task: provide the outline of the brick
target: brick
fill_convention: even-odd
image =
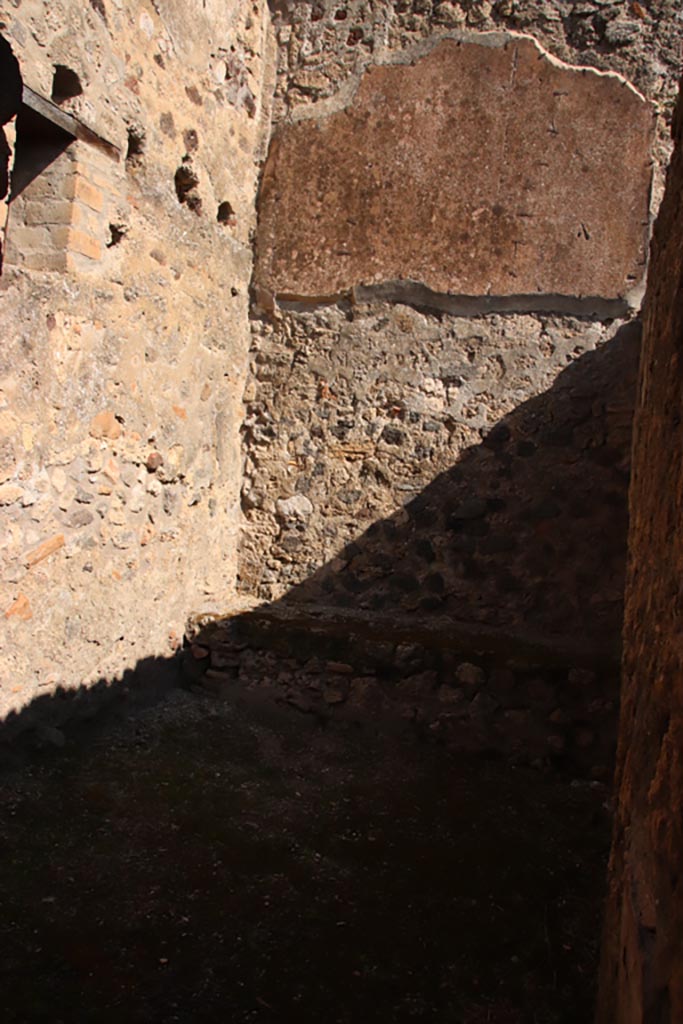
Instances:
[[[26,203],[34,201],[52,201],[60,196],[59,190],[55,187],[55,183],[46,175],[39,175],[35,180],[28,185],[18,200],[13,205],[18,210],[22,209]]]
[[[81,275],[93,270],[99,264],[95,261],[78,253],[66,252],[65,257],[65,270],[69,273]]]
[[[31,568],[44,560],[64,546],[65,539],[63,534],[57,534],[47,539],[26,555],[25,560],[25,564],[27,568]]]
[[[71,229],[69,225],[47,225],[48,235],[52,245],[53,249],[57,250],[61,252],[65,250],[69,242]]]
[[[68,225],[72,218],[72,204],[66,200],[51,200],[43,202],[34,200],[26,202],[23,213],[23,223],[28,226],[59,225]]]
[[[72,226],[85,233],[95,237],[99,234],[99,217],[90,208],[74,200],[72,207],[72,218],[71,222]]]
[[[90,174],[90,180],[93,185],[103,190],[107,195],[119,197],[121,193],[114,185],[109,177],[99,172],[95,171]]]
[[[101,212],[104,205],[104,194],[101,189],[97,188],[80,176],[76,176],[74,180],[74,198],[78,199],[97,212]]]
[[[645,303],[630,494],[629,561],[634,570],[627,574],[623,639],[622,715],[620,720],[616,776],[618,787],[602,954],[602,972],[595,1024],[633,1021],[683,1021],[683,891],[680,884],[683,838],[681,811],[683,803],[683,708],[681,682],[683,651],[679,598],[683,556],[679,525],[683,480],[683,439],[678,428],[683,390],[683,367],[681,363],[681,287],[683,268],[683,100],[680,96],[673,120],[674,153],[668,169],[665,193],[655,226]],[[574,735],[577,745],[590,746],[587,728]]]
[[[65,254],[61,252],[38,251],[21,254],[20,260],[13,261],[10,252],[8,262],[18,262],[26,268],[32,270],[48,272],[56,272],[63,271],[66,267]]]
[[[98,260],[101,258],[102,248],[100,241],[92,236],[76,228],[70,228],[68,236],[67,245],[70,250],[85,256],[93,260]]]
[[[21,254],[26,251],[35,250],[49,250],[50,246],[50,238],[48,230],[46,226],[28,226],[11,224],[8,233],[8,245],[10,245]]]
[[[86,144],[78,143],[72,150],[73,159],[72,164],[76,172],[83,175],[89,180],[93,179],[94,173],[98,171],[105,174],[110,173],[114,165],[113,164],[110,157],[102,153],[98,150]]]

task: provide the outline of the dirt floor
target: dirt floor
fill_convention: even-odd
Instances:
[[[471,1024],[584,1024],[591,1021],[609,821],[606,791],[601,785],[447,751],[416,735],[408,724],[389,732],[351,722],[326,723],[289,707],[205,696],[172,688],[161,703],[68,740],[66,746],[2,773],[0,820],[0,989],[4,1024],[92,1024],[278,1021],[355,1024],[425,1021]]]

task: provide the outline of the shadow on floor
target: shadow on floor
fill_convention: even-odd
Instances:
[[[213,698],[178,688],[179,661],[151,658],[119,680],[40,698],[0,725],[0,752],[6,763],[0,819],[0,978],[7,1024],[45,1024],[256,1021],[498,1024],[583,1024],[590,1019],[609,826],[604,786],[435,745],[411,720],[392,732],[372,721],[301,714],[301,707],[244,699],[237,684]],[[628,424],[622,399],[638,348],[631,330],[570,367],[548,394],[524,404],[396,515],[378,523],[274,605],[382,615],[409,629],[430,622],[444,639],[465,607],[475,609],[469,624],[487,622],[476,610],[499,607],[495,627],[535,629],[558,644],[567,620],[580,641],[587,638],[613,662],[625,552]],[[608,433],[594,446],[596,417]],[[601,694],[605,678],[597,673],[590,684]],[[596,410],[595,380],[604,387]],[[574,457],[583,430],[587,445]],[[482,639],[464,638],[478,652]],[[393,657],[405,641],[392,641]]]
[[[163,700],[76,744],[4,776],[0,820],[0,980],[6,1024],[120,1024],[183,1024],[291,1021],[297,1024],[432,1021],[448,1024],[581,1024],[590,1019],[609,824],[599,784],[569,785],[568,780],[426,745],[410,732],[398,736],[346,722],[328,726],[291,708],[253,707],[170,689]]]

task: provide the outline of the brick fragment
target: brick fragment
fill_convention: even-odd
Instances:
[[[44,541],[26,555],[25,563],[28,568],[32,568],[64,546],[65,539],[63,534],[57,534]]]
[[[120,469],[116,461],[112,456],[106,463],[102,471],[105,476],[113,483],[116,484],[120,478]]]
[[[19,595],[5,612],[5,618],[17,618],[24,621],[30,620],[33,614],[30,603],[27,597],[23,593]]]

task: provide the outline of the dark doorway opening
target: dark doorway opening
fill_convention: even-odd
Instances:
[[[17,119],[16,128],[16,149],[11,184],[10,203],[20,195],[32,181],[64,153],[75,137],[24,103],[22,103]]]

